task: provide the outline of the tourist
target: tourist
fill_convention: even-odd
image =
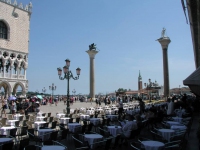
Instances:
[[[35,104],[35,111],[37,114],[40,110],[40,105],[39,101],[36,101]]]
[[[140,110],[140,114],[143,114],[145,110],[145,103],[141,100],[143,99],[139,98],[139,102]]]
[[[133,116],[129,115],[128,117],[128,121],[126,122],[122,128],[122,132],[120,138],[121,138],[121,142],[122,144],[123,140],[127,140],[131,135],[131,131],[134,130],[135,130],[139,127],[137,127],[137,123],[134,121],[133,120]]]
[[[16,113],[17,109],[17,108],[16,104],[14,100],[12,100],[11,105],[11,109],[13,117]]]
[[[171,100],[168,104],[167,115],[172,115],[174,112],[174,100],[172,98]]]
[[[30,106],[29,99],[26,99],[26,100],[22,107],[24,109],[25,115],[28,115],[29,110],[31,105]]]
[[[7,105],[7,99],[2,99],[2,107],[1,116],[2,118],[2,114],[3,112],[6,118],[6,110],[8,106]]]
[[[123,103],[121,99],[118,106],[118,114],[119,120],[121,116],[123,111]],[[119,97],[119,99],[120,99],[120,98]]]

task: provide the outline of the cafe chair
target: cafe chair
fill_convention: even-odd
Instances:
[[[87,143],[85,143],[81,141],[73,136],[72,135],[72,139],[73,139],[76,150],[89,150],[90,149]]]
[[[29,143],[30,139],[28,138],[22,140],[20,140],[19,149],[20,150],[24,150],[25,147],[29,145]]]
[[[146,149],[142,148],[142,144],[140,142],[134,141],[130,144],[130,150],[144,150]]]
[[[24,150],[42,150],[42,147],[38,145],[29,145],[25,147]]]
[[[1,148],[2,146],[2,150],[12,150],[13,146],[14,146],[14,142],[11,142],[7,143],[2,144]]]

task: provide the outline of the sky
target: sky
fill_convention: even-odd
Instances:
[[[163,59],[161,45],[156,40],[161,37],[161,30],[166,27],[166,34],[171,40],[168,49],[168,55],[170,88],[174,88],[183,87],[183,80],[189,76],[195,69],[194,55],[190,27],[186,21],[180,0],[169,0],[165,1],[157,0],[150,1],[132,0],[32,0],[33,8],[30,23],[29,65],[27,72],[27,78],[29,81],[29,91],[37,91],[41,92],[44,87],[47,89],[46,93],[51,93],[48,87],[54,83],[57,87],[53,94],[67,94],[67,80],[59,80],[56,68],[65,66],[65,59],[71,59],[70,69],[75,77],[77,67],[81,67],[81,74],[78,80],[70,79],[70,94],[74,88],[77,94],[89,94],[89,57],[86,52],[89,48],[88,46],[92,43],[97,44],[98,53],[95,58],[95,93],[109,93],[121,88],[134,90],[138,90],[138,77],[140,69],[143,83],[148,82],[149,77],[153,81],[157,81],[159,85],[163,85]],[[31,0],[17,0],[27,5]]]

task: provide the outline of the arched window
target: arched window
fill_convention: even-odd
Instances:
[[[7,39],[8,37],[8,30],[6,24],[2,21],[0,21],[0,38]]]

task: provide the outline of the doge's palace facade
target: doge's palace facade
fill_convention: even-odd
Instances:
[[[4,88],[5,94],[6,96],[15,95],[17,91],[16,91],[19,85],[20,86],[22,90],[22,95],[25,96],[27,91],[28,91],[28,81],[26,78],[26,71],[28,67],[29,40],[30,23],[30,19],[32,10],[32,5],[30,2],[28,5],[24,5],[21,3],[18,4],[17,0],[0,0],[0,88]]]

